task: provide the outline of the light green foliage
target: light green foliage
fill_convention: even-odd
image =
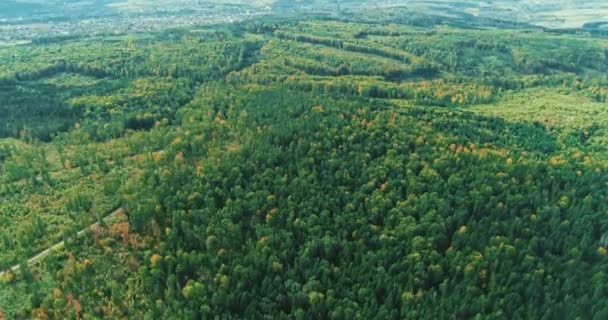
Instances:
[[[572,154],[582,150],[588,152],[597,160],[606,161],[608,157],[607,149],[608,137],[608,109],[606,103],[597,101],[582,93],[574,93],[569,90],[557,89],[536,88],[518,92],[514,92],[506,94],[493,104],[475,106],[469,110],[488,116],[501,118],[515,122],[525,122],[542,124],[555,132],[561,139],[564,150],[570,149]]]

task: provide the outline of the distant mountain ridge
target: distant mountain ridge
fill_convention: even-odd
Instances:
[[[157,0],[153,1],[145,0],[31,0],[4,0],[0,2],[0,19],[11,21],[22,20],[42,20],[47,18],[76,17],[90,17],[129,13],[152,13],[162,11],[171,11],[201,8],[219,4],[231,4],[249,6],[264,6],[271,5],[273,1],[269,0],[255,0],[251,1],[239,0]]]
[[[67,0],[63,1],[55,0],[5,0],[0,3],[0,18],[7,20],[26,20],[42,18],[64,16],[68,17],[73,16],[92,16],[102,14],[107,10],[107,5],[113,3],[121,1],[122,0],[87,0],[83,1],[73,0]]]

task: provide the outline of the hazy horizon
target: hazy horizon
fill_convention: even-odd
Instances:
[[[143,0],[75,0],[71,1],[49,0],[8,0],[0,3],[0,19],[5,21],[59,19],[73,19],[115,15],[156,14],[162,12],[182,12],[208,9],[215,5],[227,5],[244,8],[257,9],[291,6],[295,9],[304,8],[310,10],[324,6],[341,6],[354,9],[361,6],[370,7],[378,7],[387,5],[408,7],[415,12],[437,15],[467,14],[476,17],[485,17],[526,23],[553,28],[580,28],[586,23],[608,21],[608,3],[600,0],[583,1],[531,0],[460,1],[442,0],[427,0],[397,1],[393,0],[379,1],[317,0],[286,1],[282,0],[256,0],[250,1],[238,0],[161,0],[152,2]]]

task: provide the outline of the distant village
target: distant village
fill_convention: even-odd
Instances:
[[[26,22],[0,20],[0,46],[20,44],[47,39],[105,35],[116,35],[128,33],[139,33],[152,32],[172,28],[189,27],[236,22],[270,13],[270,8],[265,9],[248,10],[238,13],[210,13],[206,12],[174,13],[160,13],[152,15],[126,16],[119,15],[68,21]]]

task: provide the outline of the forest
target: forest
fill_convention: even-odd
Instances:
[[[266,17],[229,24],[148,33],[54,40],[0,48],[0,303],[0,319],[608,319],[608,39],[595,32],[564,33],[488,20],[464,21],[419,14],[405,17],[398,9],[375,9],[357,14]]]

